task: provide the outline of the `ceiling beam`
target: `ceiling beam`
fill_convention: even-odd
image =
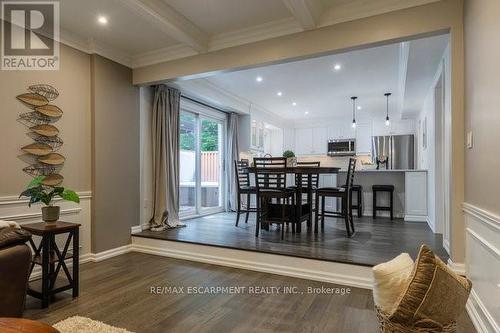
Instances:
[[[322,11],[321,3],[320,0],[281,0],[284,4],[299,23],[300,23],[304,30],[310,30],[316,28],[318,22]]]
[[[165,2],[161,0],[123,0],[123,3],[136,12],[149,20],[157,26],[170,37],[192,48],[199,53],[203,53],[208,51],[208,35],[169,5]]]

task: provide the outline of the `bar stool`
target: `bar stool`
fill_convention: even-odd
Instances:
[[[372,186],[373,196],[373,219],[376,219],[376,214],[377,210],[384,211],[389,211],[390,213],[390,219],[393,220],[393,200],[394,186],[392,185],[374,185]],[[390,202],[389,206],[377,206],[377,192],[389,192]]]
[[[360,218],[362,217],[362,186],[360,185],[352,185],[351,191],[351,202],[353,202],[352,197],[355,191],[357,199],[356,204],[352,204],[352,209],[356,209],[357,211],[357,217]],[[346,188],[346,185],[342,185],[342,188]]]

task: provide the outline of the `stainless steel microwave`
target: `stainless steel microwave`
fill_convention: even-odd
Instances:
[[[356,152],[355,139],[339,139],[335,140],[329,140],[328,143],[328,153],[326,153],[330,156],[350,156],[355,155]]]

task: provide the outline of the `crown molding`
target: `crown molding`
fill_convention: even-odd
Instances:
[[[92,38],[89,41],[89,48],[91,54],[97,54],[114,61],[127,67],[132,68],[133,58],[125,52],[111,47]]]
[[[213,51],[234,46],[241,45],[253,42],[269,39],[303,31],[302,27],[300,25],[294,18],[286,18],[243,29],[233,31],[225,33],[218,34],[212,37],[209,43],[209,51]]]
[[[97,54],[104,57],[130,68],[132,68],[133,60],[132,56],[123,51],[109,46],[95,39],[91,38],[86,38],[66,30],[61,29],[60,35],[59,42],[65,45],[73,48],[88,54]]]
[[[188,46],[181,44],[176,45],[172,46],[138,54],[133,57],[132,64],[132,68],[136,68],[151,65],[162,62],[186,57],[198,54],[198,53]]]
[[[382,0],[376,1],[356,0],[352,0],[343,3],[337,6],[333,6],[321,16],[318,27],[323,27],[340,23],[351,21],[368,17],[419,6],[440,1],[442,0]]]

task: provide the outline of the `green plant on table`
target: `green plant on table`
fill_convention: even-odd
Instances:
[[[75,191],[59,186],[51,186],[43,185],[44,176],[39,176],[32,179],[25,190],[21,193],[19,197],[26,197],[30,199],[28,205],[30,208],[33,203],[41,202],[47,206],[52,206],[54,198],[59,197],[64,200],[79,203],[80,199],[78,195]]]
[[[291,158],[296,156],[295,155],[294,152],[290,150],[287,150],[283,152],[283,157],[287,158]]]

